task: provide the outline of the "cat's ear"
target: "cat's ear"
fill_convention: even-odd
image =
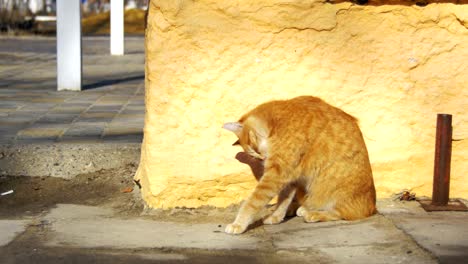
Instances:
[[[223,125],[223,128],[230,131],[234,133],[239,137],[241,133],[243,127],[241,123],[237,122],[228,122]]]

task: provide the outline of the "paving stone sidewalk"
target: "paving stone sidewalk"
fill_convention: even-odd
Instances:
[[[109,37],[83,37],[83,91],[57,91],[56,72],[56,39],[41,37],[22,37],[10,38],[0,36],[0,175],[73,177],[78,174],[112,168],[138,162],[143,133],[145,107],[144,102],[144,37],[125,37],[125,56],[111,56],[109,50]]]
[[[4,38],[0,38],[0,99],[0,144],[47,143],[75,141],[96,142],[109,141],[141,143],[144,118],[144,39],[140,37],[126,39],[126,56],[109,56],[109,38],[83,38],[83,91],[78,92],[66,91],[56,91],[56,71],[55,38]]]

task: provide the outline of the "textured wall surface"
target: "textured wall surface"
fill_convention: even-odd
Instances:
[[[241,148],[230,146],[236,139],[233,134],[220,128],[224,122],[237,120],[243,113],[261,103],[273,99],[283,99],[303,95],[317,96],[357,117],[366,140],[371,160],[378,198],[386,197],[405,188],[412,188],[417,195],[431,196],[434,155],[436,113],[448,113],[453,115],[454,138],[463,140],[453,142],[451,189],[451,197],[468,197],[468,5],[433,4],[423,7],[403,5],[378,5],[358,6],[347,2],[336,4],[297,0],[239,1],[221,0],[179,1],[151,1],[146,39],[147,62],[146,67],[146,114],[141,162],[136,177],[143,185],[143,196],[149,206],[167,208],[178,206],[197,207],[203,205],[225,206],[241,201],[255,187],[255,181],[248,167],[233,158]]]

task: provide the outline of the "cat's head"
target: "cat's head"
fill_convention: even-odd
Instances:
[[[245,152],[251,156],[262,160],[266,160],[267,150],[267,145],[266,141],[267,135],[263,129],[259,129],[259,125],[251,120],[247,120],[243,122],[229,122],[224,124],[223,128],[228,130],[234,133],[240,139],[232,145],[241,145]]]

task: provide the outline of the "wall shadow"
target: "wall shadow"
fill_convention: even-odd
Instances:
[[[113,85],[123,83],[140,80],[144,80],[145,75],[143,74],[139,74],[139,75],[123,77],[122,78],[118,78],[103,80],[83,85],[82,90],[88,90],[98,88],[100,87]]]

